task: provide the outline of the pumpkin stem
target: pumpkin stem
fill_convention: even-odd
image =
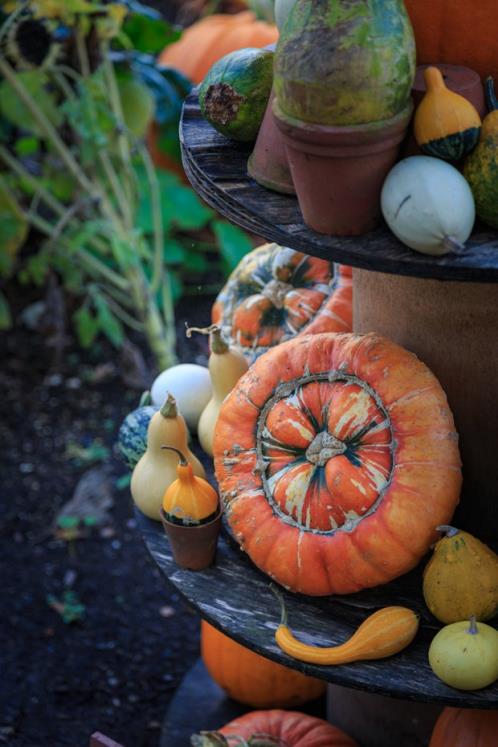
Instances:
[[[494,79],[490,76],[486,77],[485,85],[487,105],[490,112],[498,110],[498,99],[495,91],[494,84]]]
[[[452,537],[457,535],[460,531],[460,530],[454,527],[447,525],[440,525],[436,527],[436,531],[443,532],[448,537]]]
[[[287,612],[283,596],[281,593],[272,582],[269,586],[270,590],[273,592],[280,604],[281,611],[281,615],[280,626],[287,626]]]
[[[180,461],[179,462],[182,467],[188,466],[188,462],[186,458],[182,452],[178,449],[177,448],[165,445],[161,445],[161,449],[164,449],[174,451],[178,456]]]
[[[167,397],[160,410],[161,415],[165,418],[174,418],[178,416],[178,411],[175,399],[171,393],[168,393]]]
[[[210,351],[218,354],[222,354],[228,352],[229,348],[228,344],[224,340],[222,336],[221,330],[215,323],[205,328],[189,327],[186,323],[186,335],[189,339],[194,331],[204,335],[210,334]]]
[[[442,243],[443,247],[449,252],[457,253],[461,253],[466,251],[465,245],[460,242],[455,238],[451,236],[444,236]]]
[[[479,633],[479,631],[476,622],[476,618],[474,614],[470,619],[469,623],[469,629],[466,631],[470,634],[474,635]]]
[[[152,403],[151,395],[149,390],[145,390],[142,394],[139,401],[139,407],[142,407],[151,405]]]

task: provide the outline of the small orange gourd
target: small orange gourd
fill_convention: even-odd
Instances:
[[[297,660],[309,663],[323,665],[340,665],[359,661],[385,658],[400,652],[410,644],[416,635],[419,624],[418,616],[410,609],[398,606],[385,607],[372,614],[360,625],[351,638],[341,645],[330,647],[322,647],[306,644],[296,639],[287,624],[287,615],[283,599],[276,589],[271,587],[280,600],[282,615],[280,624],[275,634],[275,640],[283,651]]]
[[[448,89],[445,84],[441,71],[436,67],[427,67],[424,72],[426,92],[416,112],[414,122],[414,132],[416,140],[423,152],[430,156],[437,157],[447,160],[456,161],[468,153],[477,145],[481,127],[481,119],[475,107],[464,97]]]
[[[168,521],[184,525],[200,525],[210,521],[217,515],[219,502],[218,495],[212,486],[204,479],[195,475],[190,464],[181,451],[173,447],[167,446],[162,446],[163,449],[168,449],[175,452],[178,456],[180,461],[177,467],[177,477],[165,491],[163,499],[163,510]]]

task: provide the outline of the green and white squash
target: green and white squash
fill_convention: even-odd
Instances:
[[[153,415],[157,412],[158,408],[151,405],[151,398],[149,392],[144,392],[142,396],[138,407],[126,416],[119,430],[117,444],[121,456],[128,467],[132,470],[145,452],[147,447],[147,432],[150,421]]]

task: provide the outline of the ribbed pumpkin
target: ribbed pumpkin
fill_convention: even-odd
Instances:
[[[203,18],[186,29],[179,41],[166,47],[159,57],[159,62],[164,65],[175,67],[196,84],[201,82],[213,64],[222,57],[230,52],[248,47],[264,47],[277,41],[278,33],[276,26],[257,20],[254,13],[249,11],[232,15],[216,14]]]
[[[276,744],[288,747],[358,747],[357,743],[338,728],[321,719],[298,712],[276,710],[258,711],[250,712],[232,721],[218,731],[225,736],[237,736],[247,740],[254,735],[263,735],[273,737]]]
[[[203,620],[201,626],[201,652],[204,663],[213,680],[228,693],[231,698],[254,708],[287,708],[299,706],[308,701],[319,697],[325,690],[325,683],[267,659],[239,644]]]
[[[253,360],[270,348],[299,334],[313,334],[321,332],[350,332],[352,325],[352,288],[351,267],[337,266],[336,276],[332,263],[272,243],[263,245],[246,255],[232,273],[213,305],[212,320],[221,327],[225,339],[244,353],[249,360]]]
[[[459,498],[461,475],[457,435],[444,392],[431,371],[411,353],[378,335],[330,334],[301,336],[278,346],[257,359],[224,402],[216,426],[214,444],[215,469],[229,524],[236,538],[258,567],[290,590],[312,595],[344,594],[385,583],[414,567],[436,539],[435,526],[452,515]]]
[[[437,721],[432,734],[429,747],[496,747],[498,739],[498,711],[494,710],[464,709],[446,707],[443,711]]]
[[[480,0],[476,3],[469,0],[404,0],[414,30],[419,64],[434,64],[442,62],[463,65],[477,71],[483,78],[491,74],[498,79],[498,56],[496,50],[496,15],[497,9],[496,0]]]

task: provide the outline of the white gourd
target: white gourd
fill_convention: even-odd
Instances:
[[[183,417],[178,411],[174,397],[169,393],[161,409],[153,415],[148,426],[147,439],[147,448],[133,470],[130,488],[133,499],[138,508],[148,517],[157,521],[161,520],[160,510],[162,506],[164,493],[171,483],[177,479],[178,457],[174,451],[163,449],[162,446],[174,447],[183,453],[186,459],[191,465],[195,475],[205,478],[205,472],[202,465],[188,447],[188,431]]]
[[[198,425],[198,438],[201,446],[208,455],[213,456],[213,440],[215,427],[223,401],[232,390],[240,378],[248,369],[248,364],[243,354],[228,345],[222,338],[220,329],[215,325],[202,329],[190,327],[187,331],[187,337],[194,331],[210,335],[210,356],[208,365],[211,378],[212,390],[212,396],[201,414]]]
[[[475,221],[475,203],[470,187],[458,170],[442,160],[425,156],[414,156],[405,159],[396,164],[387,177],[384,183],[381,196],[381,206],[384,217],[389,227],[399,240],[411,248],[422,253],[433,255],[442,255],[452,251],[461,251],[470,235]]]
[[[289,14],[297,0],[276,0],[275,3],[275,11],[274,9],[276,23],[279,31],[281,31]]]
[[[210,375],[207,367],[194,364],[180,364],[167,369],[157,376],[151,387],[151,397],[153,406],[160,407],[169,392],[175,397],[179,409],[191,431],[195,431],[201,414],[209,400],[212,394]]]

